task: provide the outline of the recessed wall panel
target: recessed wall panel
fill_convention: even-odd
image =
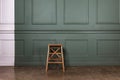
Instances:
[[[3,56],[12,56],[12,55],[14,52],[14,40],[12,39],[1,39],[0,42],[0,55]]]
[[[107,40],[97,40],[97,55],[100,56],[118,56],[119,54],[119,49],[120,45],[119,44],[119,40],[109,40],[105,39]]]
[[[18,24],[24,24],[25,22],[25,0],[15,0],[15,23]]]
[[[66,40],[66,51],[67,59],[69,57],[70,58],[74,57],[75,58],[79,58],[83,56],[87,56],[88,54],[88,40],[77,40],[69,39],[71,40]]]
[[[64,0],[64,23],[67,24],[87,24],[88,22],[88,21],[89,15],[88,17],[89,13],[89,0]]]
[[[48,44],[51,44],[55,42],[54,40],[46,40],[38,39],[34,39],[33,42],[33,49],[32,47],[33,51],[33,56],[35,57],[39,57],[40,63],[41,65],[45,65],[46,60],[47,56],[48,46]]]
[[[6,25],[10,24],[14,24],[14,0],[0,0],[0,24],[3,24],[1,25],[6,24],[4,25],[8,24]]]
[[[50,24],[56,24],[56,18],[57,14],[56,10],[57,6],[56,7],[57,3],[56,5],[56,0],[32,0],[32,23],[35,24],[47,24],[45,25]]]
[[[25,41],[20,39],[21,40],[16,40],[15,43],[16,46],[15,47],[16,56],[25,56]]]
[[[120,17],[119,10],[120,10],[119,7],[119,0],[97,0],[97,11],[96,9],[97,13],[97,23],[100,24],[119,24],[120,23],[119,20],[119,15]]]
[[[36,39],[34,40],[33,41],[33,55],[36,56],[41,56],[41,57],[46,55],[47,54],[48,44],[50,44],[51,42],[51,44],[55,42],[54,40],[44,40]]]

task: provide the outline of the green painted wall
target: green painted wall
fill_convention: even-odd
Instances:
[[[15,33],[15,64],[18,65],[45,65],[46,58],[47,52],[47,45],[50,43],[59,43],[63,44],[64,49],[65,63],[66,66],[70,66],[91,65],[120,65],[120,0],[15,0],[15,14],[16,18]]]

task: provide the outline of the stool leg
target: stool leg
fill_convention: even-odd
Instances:
[[[48,63],[46,63],[46,73],[48,70]]]
[[[49,52],[47,55],[46,66],[46,73],[48,70],[48,64]]]
[[[65,72],[64,62],[63,64],[62,62],[63,72]]]
[[[62,53],[62,64],[63,72],[65,72],[64,62],[64,58]]]

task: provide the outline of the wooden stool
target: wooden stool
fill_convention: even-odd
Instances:
[[[48,50],[47,54],[46,67],[46,73],[48,70],[48,65],[51,64],[62,64],[62,68],[64,73],[65,71],[64,64],[64,60],[63,51],[62,44],[48,44]]]

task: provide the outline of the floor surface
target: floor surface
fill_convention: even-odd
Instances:
[[[40,67],[0,67],[0,80],[120,80],[120,66],[91,66],[87,67],[84,66],[80,67],[66,67],[66,72],[64,73],[63,74],[62,69],[57,69],[59,68],[53,69],[49,69],[47,73],[46,73],[44,68]]]

